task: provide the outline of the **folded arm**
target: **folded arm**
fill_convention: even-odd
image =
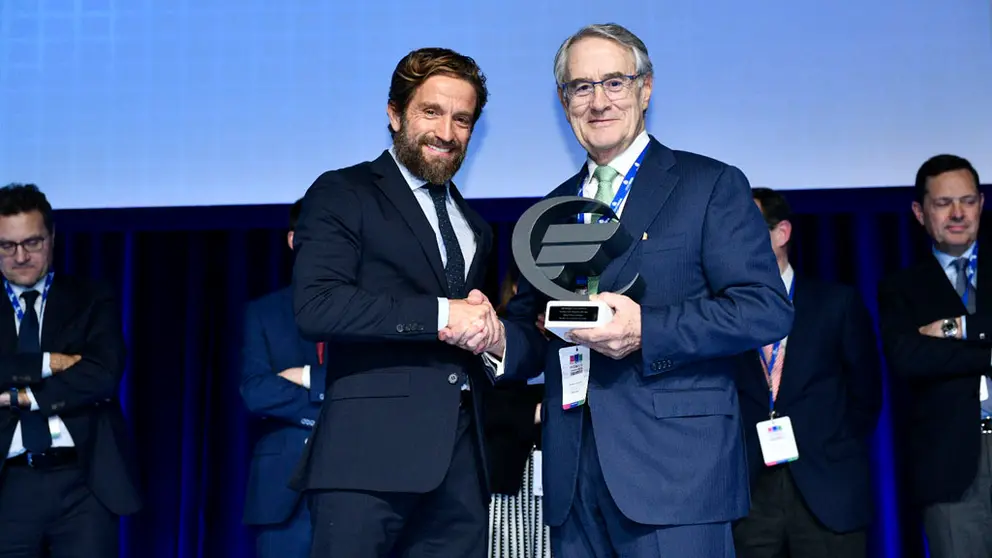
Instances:
[[[260,317],[254,307],[250,306],[245,313],[245,321],[242,354],[240,392],[247,408],[251,413],[259,416],[275,418],[299,426],[312,427],[318,416],[320,407],[312,401],[309,390],[279,375],[281,371],[272,368],[268,352],[268,343]]]
[[[946,339],[933,337],[922,333],[914,321],[909,302],[904,295],[891,285],[882,284],[879,289],[879,321],[883,347],[888,364],[894,374],[902,377],[955,376],[988,374],[992,365],[992,347],[988,340],[976,339],[970,336],[983,329],[984,321],[976,315],[968,317],[969,339],[950,338]]]
[[[85,325],[83,348],[79,353],[79,360],[64,370],[56,373],[31,386],[31,390],[41,412],[47,416],[67,413],[83,407],[104,402],[114,397],[125,368],[126,350],[118,308],[108,287],[95,292],[93,305]]]

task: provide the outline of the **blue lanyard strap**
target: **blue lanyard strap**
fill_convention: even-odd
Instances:
[[[7,280],[5,278],[3,281],[5,291],[14,311],[17,324],[21,323],[25,314],[18,297]],[[53,280],[54,272],[49,272],[46,277],[41,297],[41,311],[39,314],[43,313],[47,299]]]
[[[636,160],[625,176],[610,206],[614,214],[618,214],[621,205],[629,192],[631,184],[639,169],[651,143],[649,143],[642,151]],[[578,180],[578,194],[581,198],[583,194],[583,187],[588,170],[585,164]],[[608,222],[609,218],[604,216],[599,219],[600,223]],[[578,217],[578,221],[582,223],[584,218],[581,213]]]
[[[966,280],[968,284],[974,285],[974,281],[977,271],[978,242],[976,240],[966,268]],[[962,301],[967,308],[968,302],[968,295],[969,291],[966,286],[962,295]]]
[[[779,354],[782,340],[778,340],[772,345],[772,349],[770,359],[766,359],[763,348],[759,350],[759,355],[764,366],[767,379],[769,396],[769,408],[772,415],[774,414],[774,394],[772,384],[772,371]],[[792,302],[794,294],[795,276],[793,276],[788,292],[789,301]]]

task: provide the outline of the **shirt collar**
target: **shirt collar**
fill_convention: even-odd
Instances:
[[[27,287],[8,282],[12,290],[19,300],[22,294],[22,293],[30,289],[33,289],[41,293],[43,292],[46,279],[48,274],[42,276],[38,282],[31,287]]]
[[[958,257],[953,256],[941,251],[934,245],[931,250],[938,261],[942,269],[946,269],[952,266],[954,261],[958,259]],[[975,248],[975,243],[973,242],[960,257],[970,258]]]
[[[618,155],[606,165],[611,167],[618,172],[620,176],[625,176],[630,170],[640,154],[648,144],[650,139],[646,130],[638,135],[627,149]],[[592,176],[598,165],[591,158],[587,158],[587,163],[588,175]]]
[[[410,188],[414,191],[427,185],[427,181],[423,179],[419,178],[412,174],[408,168],[400,162],[396,156],[393,145],[388,150],[394,161],[398,167],[402,175]],[[446,189],[448,187],[446,183]]]

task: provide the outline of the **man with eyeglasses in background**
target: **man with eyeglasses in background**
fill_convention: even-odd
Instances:
[[[123,415],[115,397],[125,364],[125,346],[119,312],[111,288],[99,283],[51,271],[54,235],[52,209],[44,194],[33,185],[13,184],[0,189],[0,269],[5,297],[0,303],[0,442],[4,458],[0,463],[0,558],[69,557],[117,557],[119,516],[134,513],[141,507],[130,460],[126,459]]]
[[[611,556],[705,558],[734,556],[730,522],[748,513],[749,491],[740,413],[734,380],[740,355],[787,336],[792,322],[792,311],[761,214],[753,203],[748,181],[739,169],[709,158],[667,148],[646,133],[645,117],[653,87],[653,68],[643,41],[620,25],[587,26],[564,42],[555,58],[555,75],[565,116],[589,158],[580,171],[555,189],[548,197],[583,195],[609,204],[636,242],[598,277],[587,279],[588,292],[614,309],[613,320],[603,327],[573,330],[568,336],[589,351],[543,336],[534,323],[547,301],[523,278],[494,339],[484,331],[461,336],[442,331],[439,336],[471,350],[483,349],[493,358],[496,377],[523,379],[547,370],[543,425],[545,519],[551,527],[553,555],[571,558]],[[636,272],[645,280],[644,295],[638,300],[610,292],[629,282]],[[567,365],[571,380],[563,386],[561,363]]]

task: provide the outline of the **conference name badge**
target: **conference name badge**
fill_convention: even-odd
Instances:
[[[563,392],[562,409],[568,410],[585,404],[590,373],[590,348],[576,345],[563,348],[559,350],[560,365],[562,376],[562,388]]]
[[[791,422],[790,417],[777,417],[766,421],[760,422],[756,425],[760,445],[764,461],[768,467],[797,460],[799,456],[798,450]]]

